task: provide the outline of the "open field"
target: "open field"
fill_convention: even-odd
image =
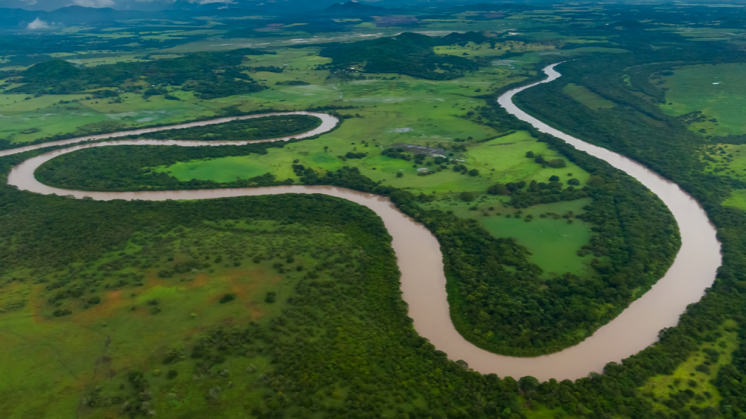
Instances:
[[[746,211],[746,189],[735,189],[727,199],[723,201],[723,205],[725,206],[738,208]]]
[[[591,258],[578,256],[578,251],[587,244],[592,233],[589,224],[574,217],[583,213],[583,209],[591,200],[585,199],[548,204],[542,204],[519,210],[504,205],[506,197],[490,197],[486,196],[471,202],[466,202],[453,198],[435,201],[428,206],[433,208],[452,211],[458,217],[476,219],[492,236],[500,238],[513,238],[530,251],[529,261],[538,265],[548,274],[561,274],[567,272],[582,276],[590,273],[588,263]]]
[[[591,109],[595,110],[613,108],[614,103],[589,90],[583,86],[569,83],[564,87],[563,91],[571,97]]]
[[[479,176],[471,176],[448,169],[436,171],[436,166],[426,158],[419,164],[381,154],[382,150],[394,144],[405,144],[435,146],[452,143],[447,136],[457,134],[456,119],[450,124],[447,114],[442,117],[443,126],[436,126],[432,119],[404,120],[401,125],[409,125],[403,133],[401,129],[384,128],[384,122],[389,113],[382,115],[374,111],[371,116],[381,118],[377,123],[365,117],[345,120],[342,126],[335,131],[317,140],[294,143],[279,149],[271,149],[265,154],[180,162],[168,167],[157,167],[158,171],[168,173],[183,181],[194,179],[222,182],[249,178],[269,172],[276,175],[277,179],[297,179],[290,168],[295,160],[306,166],[324,171],[336,170],[344,166],[357,167],[364,175],[388,185],[418,193],[457,194],[464,191],[481,193],[496,182],[532,181],[545,182],[552,176],[558,176],[563,182],[575,178],[584,183],[589,175],[583,170],[569,162],[565,168],[543,167],[524,155],[529,151],[544,156],[547,160],[561,157],[556,153],[523,131],[481,143],[469,148],[466,153],[457,153],[452,158],[468,167],[479,171]],[[369,132],[374,139],[362,142],[350,141],[342,138],[369,138],[365,133],[366,128],[370,130],[380,129],[384,132]],[[419,126],[423,127],[421,131],[444,132],[432,141],[421,141],[432,137],[421,133]],[[460,122],[463,128],[459,135],[469,134],[470,123]],[[346,157],[347,153],[367,153],[364,157],[351,159]],[[432,167],[432,174],[420,175],[422,168]],[[474,135],[482,134],[475,129]]]
[[[743,111],[746,106],[746,86],[743,82],[743,75],[746,71],[746,64],[738,63],[735,64],[701,65],[682,67],[673,70],[672,74],[663,76],[662,86],[666,89],[666,104],[662,105],[662,109],[670,115],[680,116],[697,112],[701,113],[691,118],[690,128],[695,131],[714,136],[724,136],[746,134],[746,115]]]
[[[706,170],[711,173],[729,177],[737,180],[746,181],[746,145],[740,144],[715,144],[706,146],[703,153],[703,159],[707,165]]]
[[[651,399],[657,410],[664,412],[672,412],[672,407],[687,406],[695,406],[700,409],[718,406],[722,398],[714,384],[716,378],[721,367],[730,364],[733,354],[739,343],[737,324],[734,320],[726,320],[715,333],[717,338],[713,341],[702,344],[695,353],[689,356],[687,360],[678,366],[672,374],[661,375],[650,378],[638,391]]]

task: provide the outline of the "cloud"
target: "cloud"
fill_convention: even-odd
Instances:
[[[49,29],[50,25],[46,22],[37,17],[36,19],[31,22],[27,25],[27,29],[32,30],[42,30]]]
[[[86,7],[97,8],[111,7],[115,5],[115,2],[112,0],[73,0],[73,4],[80,6]]]

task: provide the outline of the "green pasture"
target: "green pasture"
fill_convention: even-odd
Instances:
[[[662,76],[662,85],[666,90],[666,103],[660,106],[668,115],[679,116],[699,111],[704,116],[689,124],[692,130],[715,136],[722,136],[746,134],[746,83],[744,83],[744,74],[746,74],[746,63],[733,63],[729,64],[705,65],[696,65],[677,68],[669,75]]]
[[[738,208],[746,211],[746,189],[736,189],[731,192],[731,195],[727,199],[723,201],[723,205],[726,206]]]
[[[614,107],[614,103],[591,91],[583,86],[569,83],[563,88],[563,92],[592,110],[607,109]]]
[[[558,176],[563,183],[572,178],[578,179],[583,186],[589,175],[583,169],[566,160],[566,166],[562,168],[543,167],[532,159],[526,157],[526,153],[531,152],[535,155],[540,155],[546,160],[562,158],[560,154],[548,147],[545,143],[539,142],[527,132],[520,131],[485,142],[467,150],[465,162],[468,168],[474,167],[487,177],[490,182],[500,182],[505,183],[523,180],[527,182],[535,181],[540,182],[547,182],[551,176]]]
[[[539,266],[547,273],[561,274],[567,272],[581,276],[589,274],[588,264],[591,258],[578,256],[577,252],[588,243],[592,234],[590,225],[580,220],[575,219],[574,215],[582,214],[584,206],[590,202],[589,198],[576,201],[537,205],[522,211],[520,215],[514,213],[512,217],[505,215],[489,215],[481,218],[480,223],[495,237],[513,238],[531,252],[529,260]],[[573,216],[562,218],[571,212]],[[527,216],[533,217],[527,222]]]
[[[684,362],[680,364],[672,374],[655,376],[649,379],[638,391],[649,398],[658,411],[670,412],[665,403],[668,399],[676,398],[682,400],[682,395],[685,404],[701,408],[717,406],[722,398],[713,383],[721,367],[731,363],[733,351],[738,347],[739,341],[736,321],[726,320],[716,332],[717,338],[712,341],[704,343]]]
[[[707,166],[706,170],[711,173],[730,177],[739,180],[746,181],[746,145],[740,144],[714,144],[706,147],[703,153],[703,158]]]
[[[291,166],[293,159],[290,155],[279,156],[285,158],[266,159],[261,155],[251,155],[249,156],[233,156],[221,158],[179,162],[167,167],[156,167],[155,171],[167,173],[183,181],[195,179],[202,180],[211,180],[217,182],[230,182],[239,179],[248,179],[268,173],[272,173],[280,180],[296,178]]]
[[[472,202],[465,202],[454,197],[434,201],[424,206],[430,208],[453,212],[458,217],[475,219],[493,236],[499,238],[512,238],[531,252],[529,260],[542,268],[543,272],[558,274],[569,272],[580,276],[588,274],[590,258],[578,256],[577,252],[589,242],[592,233],[590,224],[576,218],[584,212],[584,207],[590,203],[590,199],[583,199],[546,204],[542,204],[519,210],[506,206],[507,197],[486,195]]]

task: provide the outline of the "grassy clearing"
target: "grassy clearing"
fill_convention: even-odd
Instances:
[[[449,143],[445,135],[440,135],[437,141],[422,141],[422,137],[431,138],[421,132],[435,132],[440,129],[447,135],[489,134],[491,129],[443,115],[443,126],[439,127],[429,118],[406,119],[399,121],[399,129],[386,126],[387,114],[380,115],[376,113],[370,116],[382,119],[374,122],[367,117],[348,119],[335,131],[316,140],[293,143],[279,149],[270,149],[267,154],[259,156],[241,156],[183,162],[156,169],[183,180],[195,179],[222,182],[249,178],[269,172],[275,174],[280,179],[296,179],[291,169],[294,159],[311,168],[325,170],[336,170],[345,165],[356,167],[365,175],[384,184],[410,190],[414,192],[452,194],[466,191],[482,193],[495,182],[530,181],[545,182],[552,176],[558,176],[562,182],[575,178],[579,180],[582,186],[588,177],[587,172],[569,162],[565,168],[543,167],[525,156],[529,150],[548,159],[561,157],[525,132],[518,132],[473,146],[467,152],[454,156],[468,167],[478,169],[480,176],[470,176],[447,169],[424,176],[419,176],[418,171],[423,165],[382,155],[380,151],[391,144],[403,143],[430,146]],[[357,138],[365,139],[366,130],[376,138],[365,143],[346,140],[358,134]],[[360,159],[348,159],[344,156],[349,152],[368,154]],[[383,131],[375,134],[369,131],[377,129]],[[457,122],[463,128],[459,132]]]
[[[746,189],[735,189],[727,199],[723,201],[723,205],[726,206],[738,208],[746,211]]]
[[[746,64],[736,64],[698,65],[678,68],[669,75],[665,75],[659,82],[666,90],[666,104],[662,105],[662,109],[670,115],[679,116],[689,114],[693,112],[701,112],[702,117],[694,119],[689,126],[692,130],[711,135],[724,136],[746,134],[746,114],[743,110],[746,106],[746,86],[743,82],[743,75],[746,71]]]
[[[525,210],[520,214],[513,214],[512,218],[505,215],[495,215],[483,217],[480,221],[487,231],[497,237],[515,238],[519,244],[523,245],[531,251],[530,261],[541,267],[545,272],[559,274],[567,272],[581,276],[589,273],[589,267],[590,257],[579,257],[577,253],[589,240],[592,233],[590,227],[587,223],[574,219],[569,213],[576,215],[582,213],[583,206],[590,200],[584,199],[572,202],[538,205]]]
[[[722,144],[717,144],[706,147],[703,154],[703,158],[707,165],[706,170],[711,173],[727,176],[739,180],[746,181],[746,145]]]
[[[562,182],[576,177],[582,186],[588,178],[587,172],[568,161],[566,167],[560,168],[543,167],[532,159],[526,157],[526,153],[530,152],[537,156],[541,155],[547,160],[562,158],[560,154],[550,149],[546,144],[539,142],[527,132],[519,131],[478,145],[468,150],[466,160],[467,166],[476,168],[482,173],[486,173],[490,181],[497,181],[505,183],[523,180],[528,182],[532,181],[545,182],[552,176],[558,176]]]
[[[719,404],[721,397],[713,382],[721,367],[731,362],[733,352],[737,347],[739,342],[736,322],[732,320],[726,320],[716,333],[718,337],[713,341],[702,344],[697,352],[693,354],[670,375],[660,375],[652,377],[638,390],[644,395],[649,398],[657,409],[664,412],[671,412],[672,406],[679,410],[682,405],[688,407],[695,406],[699,408],[715,407]]]
[[[179,162],[167,167],[155,167],[155,171],[166,173],[183,181],[195,179],[202,180],[209,180],[217,182],[229,182],[238,179],[250,179],[268,173],[272,173],[279,179],[297,179],[291,167],[293,158],[289,155],[282,156],[286,158],[265,159],[264,156],[251,155],[249,156],[234,156],[222,158]]]
[[[571,83],[569,83],[563,88],[563,92],[592,110],[607,109],[614,107],[614,103],[602,97],[583,86]]]
[[[505,197],[484,196],[473,202],[464,202],[454,198],[440,200],[432,202],[427,206],[436,209],[451,211],[459,217],[476,219],[492,236],[500,238],[512,238],[532,252],[528,260],[541,267],[545,274],[561,274],[567,272],[581,276],[589,273],[590,257],[580,257],[577,253],[589,240],[592,233],[589,224],[575,218],[584,212],[583,208],[589,203],[591,199],[583,199],[547,204],[542,204],[519,210],[504,206]]]

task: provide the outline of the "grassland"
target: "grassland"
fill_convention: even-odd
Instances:
[[[711,173],[729,177],[739,180],[746,181],[746,145],[734,144],[715,144],[704,147],[703,158],[707,165],[706,170]]]
[[[746,115],[743,111],[746,106],[746,86],[743,82],[743,75],[746,70],[746,64],[739,63],[735,64],[699,65],[678,68],[656,80],[660,85],[666,89],[666,103],[661,107],[668,115],[681,116],[697,112],[701,115],[691,119],[690,128],[695,131],[714,136],[725,136],[746,134]]]
[[[614,103],[602,97],[583,86],[572,83],[568,83],[563,89],[563,92],[584,105],[593,110],[608,109],[613,107]]]
[[[336,131],[317,140],[290,144],[281,149],[270,149],[265,155],[234,156],[214,159],[180,162],[168,167],[157,167],[158,171],[168,173],[183,181],[194,179],[221,182],[251,178],[258,174],[273,173],[280,179],[297,179],[290,168],[295,160],[308,167],[324,171],[336,170],[345,165],[356,167],[366,176],[389,185],[417,193],[454,195],[465,191],[482,193],[495,182],[534,181],[545,182],[552,176],[557,176],[565,181],[574,178],[584,183],[588,176],[584,170],[570,163],[564,168],[543,167],[524,155],[530,151],[547,159],[560,158],[559,154],[525,132],[517,132],[478,144],[461,153],[455,153],[451,158],[479,171],[480,176],[470,176],[449,170],[436,171],[431,161],[432,174],[419,176],[427,165],[428,158],[419,164],[383,155],[381,150],[393,144],[406,144],[432,146],[448,144],[448,138],[444,135],[435,141],[422,142],[421,137],[428,138],[427,134],[421,134],[419,128],[433,132],[439,129],[432,120],[404,121],[399,125],[408,125],[406,132],[393,128],[381,127],[384,121],[368,123],[369,119],[364,117],[359,119],[349,119]],[[380,128],[383,132],[368,132],[378,138],[362,142],[350,142],[343,139],[353,132],[362,132],[355,137],[365,140],[364,128],[373,129]],[[465,123],[460,135],[490,133],[486,127],[469,132],[469,124]],[[444,117],[443,134],[456,135],[455,120],[453,133],[448,132],[449,119]],[[345,155],[358,152],[367,154],[360,159],[349,159]]]
[[[727,199],[723,201],[723,205],[725,206],[738,208],[746,211],[746,189],[735,189]]]
[[[590,224],[576,218],[584,212],[584,208],[590,201],[589,199],[537,205],[524,209],[516,209],[505,205],[506,197],[492,197],[484,196],[473,202],[464,202],[455,198],[434,201],[427,207],[452,211],[458,217],[476,219],[492,236],[500,238],[513,238],[530,251],[529,261],[541,267],[547,276],[569,272],[581,276],[590,274],[589,257],[579,257],[578,252],[588,243],[592,233]]]
[[[657,410],[670,414],[681,407],[690,408],[695,405],[698,409],[710,408],[718,406],[722,398],[714,384],[715,379],[721,367],[730,364],[733,353],[739,345],[738,327],[736,322],[732,320],[726,320],[714,334],[718,337],[712,341],[703,344],[684,362],[680,364],[672,374],[661,375],[650,378],[639,390],[644,396],[650,398]]]

